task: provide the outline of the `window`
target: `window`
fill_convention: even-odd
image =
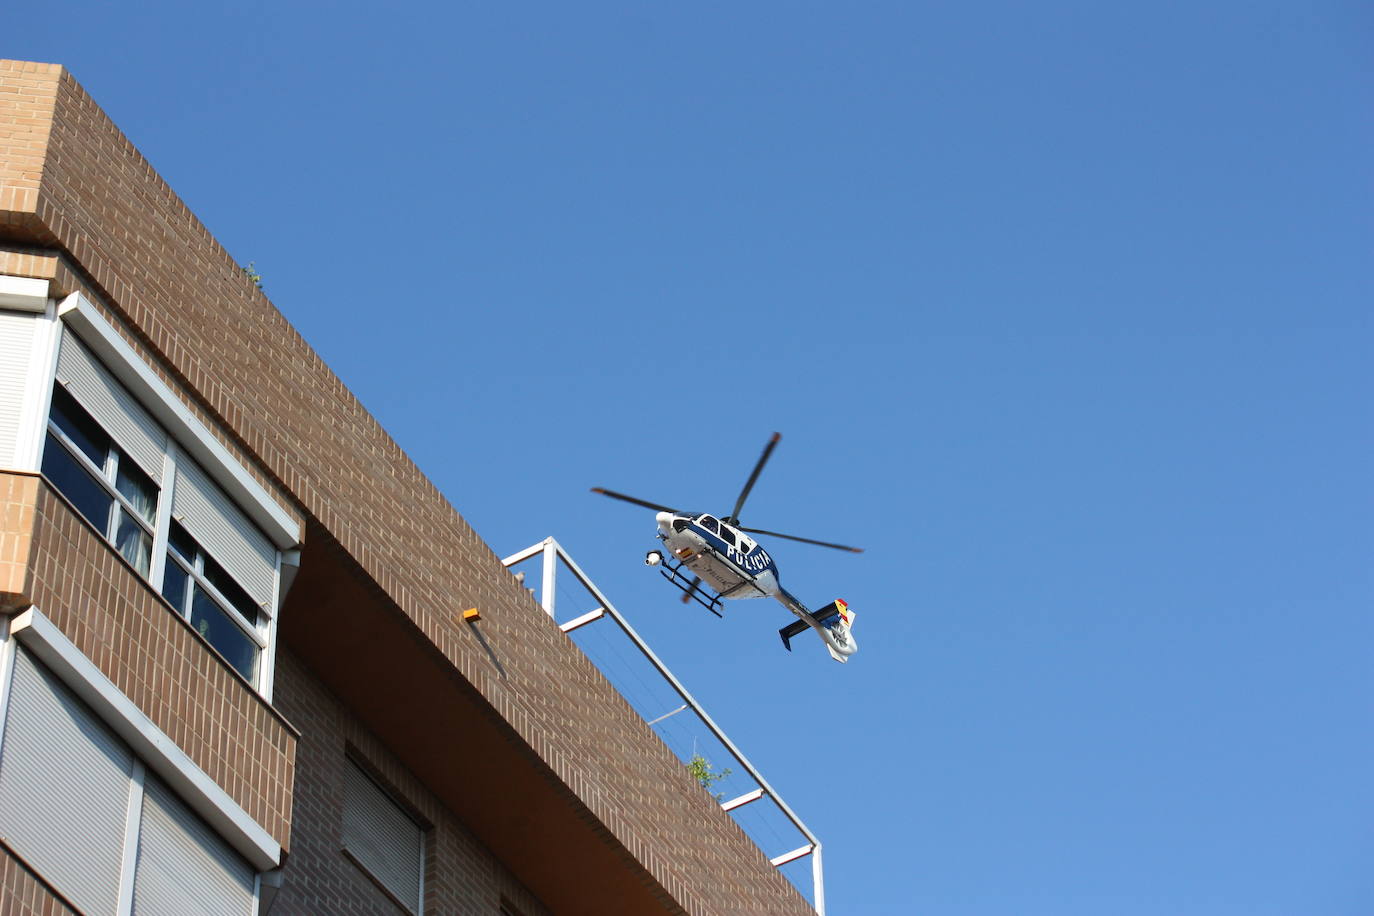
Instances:
[[[168,602],[188,619],[196,631],[219,650],[226,660],[250,682],[255,680],[262,617],[260,610],[245,590],[211,557],[200,546],[181,524],[174,520],[170,524],[167,557],[161,590]]]
[[[254,867],[188,808],[54,673],[23,648],[15,649],[0,747],[0,831],[19,854],[82,912],[94,915],[135,913],[167,916],[252,914],[257,900]]]
[[[112,440],[66,390],[59,386],[54,390],[42,471],[72,502],[83,516],[112,542],[123,557],[144,577],[149,575],[155,510],[158,490],[151,477],[114,444]]]
[[[716,519],[708,515],[703,515],[698,520],[698,524],[712,533],[718,533],[718,523]]]
[[[113,546],[238,673],[259,689],[265,682],[263,651],[267,648],[277,593],[279,551],[261,531],[158,424],[73,333],[63,333],[41,467],[43,474]]]
[[[424,829],[353,760],[347,759],[344,766],[343,852],[395,901],[417,916],[421,913],[424,863]]]
[[[175,916],[226,913],[252,914],[256,909],[255,890],[255,871],[161,782],[150,775],[145,780],[133,878],[132,912],[141,916],[152,914]]]

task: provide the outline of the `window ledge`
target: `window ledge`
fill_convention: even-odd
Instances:
[[[47,306],[50,286],[50,281],[46,279],[28,278],[6,275],[0,277],[0,308],[14,310],[37,312],[44,312]]]
[[[287,731],[294,738],[298,739],[302,733],[274,705],[271,698],[233,666],[211,642],[203,635],[155,588],[128,561],[51,480],[40,473],[6,471],[7,474],[38,477],[49,494],[61,502],[67,511],[85,528],[113,559],[122,568],[162,605],[169,617],[194,637],[230,675],[236,679]],[[32,602],[32,596],[26,593],[17,607],[21,609]],[[275,657],[275,645],[262,648],[263,658],[270,652]]]
[[[8,631],[48,667],[132,748],[136,755],[259,871],[278,867],[282,857],[281,845],[251,817],[165,733],[125,695],[35,606],[13,617]]]
[[[284,508],[241,466],[239,462],[171,390],[143,361],[89,301],[79,293],[72,293],[57,308],[60,319],[75,329],[82,340],[105,364],[178,443],[189,452],[281,551],[292,548],[301,542],[301,527],[295,516]]]

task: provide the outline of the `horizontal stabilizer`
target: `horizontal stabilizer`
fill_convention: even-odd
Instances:
[[[808,623],[803,620],[798,620],[780,629],[779,634],[786,649],[790,652],[790,638],[808,629]]]

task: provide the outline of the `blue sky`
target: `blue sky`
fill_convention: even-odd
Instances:
[[[500,555],[557,536],[824,842],[831,914],[1362,914],[1374,909],[1374,743],[1371,739],[1371,271],[1371,10],[1357,3],[1194,2],[581,4],[49,3],[8,10],[0,55],[65,63],[239,261],[256,263],[268,294]],[[788,656],[776,642],[786,611],[761,601],[732,604],[724,622],[682,604],[640,561],[652,542],[652,515],[587,493],[593,484],[724,513],[771,431],[785,435],[745,512],[745,524],[867,546],[859,557],[774,542],[786,586],[815,605],[842,595],[856,608],[862,653],[841,667],[809,643]]]

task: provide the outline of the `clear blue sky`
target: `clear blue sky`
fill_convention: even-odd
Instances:
[[[1374,775],[1370,392],[1374,11],[1359,2],[1036,2],[628,4],[48,3],[11,4],[0,55],[65,63],[239,261],[257,263],[269,295],[499,554],[556,535],[824,841],[831,915],[1367,914],[1374,911]],[[868,546],[861,557],[774,542],[788,587],[816,605],[842,595],[857,609],[862,653],[841,667],[809,643],[787,656],[774,635],[787,613],[769,602],[735,603],[723,622],[682,604],[640,560],[653,541],[652,515],[587,493],[593,485],[725,512],[771,431],[785,435],[744,516],[747,524]]]

